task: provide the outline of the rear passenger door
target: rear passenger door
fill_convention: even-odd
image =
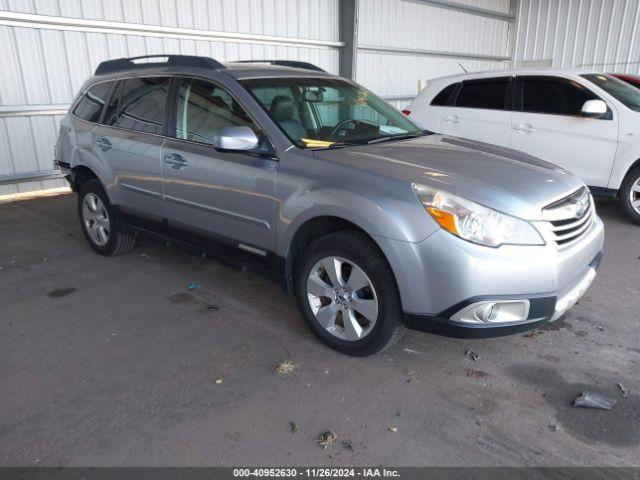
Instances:
[[[105,166],[111,170],[112,183],[104,186],[109,192],[111,199],[121,213],[132,215],[132,222],[139,218],[160,221],[164,216],[163,186],[162,181],[160,151],[165,139],[164,135],[166,126],[166,106],[171,79],[167,77],[152,77],[148,78],[133,78],[121,80],[116,88],[104,113],[103,123],[94,130],[95,151]]]
[[[618,133],[617,112],[613,111],[607,118],[588,118],[581,116],[581,108],[587,100],[600,99],[597,95],[585,86],[575,80],[549,76],[519,76],[516,94],[516,110],[513,114],[511,142],[511,147],[564,167],[583,179],[590,186],[607,186],[617,147]]]
[[[512,81],[510,77],[495,78],[464,81],[456,93],[453,107],[443,107],[440,116],[440,131],[448,134],[481,141],[501,146],[508,146],[511,127],[511,114],[510,107]]]
[[[218,151],[213,145],[215,133],[221,128],[232,126],[250,126],[259,136],[263,133],[246,111],[225,88],[209,80],[190,78],[180,79],[175,106],[175,130],[164,146],[162,153],[162,164],[165,187],[166,214],[169,228],[191,235],[188,241],[223,251],[228,248],[245,250],[249,256],[248,260],[262,263],[275,248],[275,181],[277,160],[238,152]]]

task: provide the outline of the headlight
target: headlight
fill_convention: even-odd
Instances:
[[[503,244],[530,245],[544,245],[544,241],[536,229],[528,222],[493,210],[471,201],[446,192],[418,184],[412,184],[412,188],[427,211],[443,229],[465,240],[486,246],[497,247]]]

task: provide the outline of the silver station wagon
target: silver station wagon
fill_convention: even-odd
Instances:
[[[103,61],[82,89],[62,123],[54,160],[78,195],[78,214],[88,244],[101,255],[117,255],[131,250],[140,231],[170,237],[213,254],[228,262],[249,265],[276,278],[296,300],[311,329],[326,344],[349,355],[367,355],[380,351],[398,337],[404,326],[455,336],[495,336],[525,330],[560,317],[583,295],[595,277],[603,243],[603,227],[584,182],[561,168],[514,150],[427,132],[367,89],[301,61],[258,61],[221,64],[210,57],[164,56]]]

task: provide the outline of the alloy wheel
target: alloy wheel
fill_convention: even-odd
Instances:
[[[103,246],[108,243],[111,230],[109,216],[104,204],[98,196],[93,193],[88,193],[85,197],[82,206],[82,213],[84,226],[90,238],[99,246]]]
[[[638,177],[632,185],[629,193],[630,197],[629,199],[632,207],[636,213],[640,214],[640,177]]]
[[[317,322],[328,332],[338,338],[348,341],[357,341],[368,335],[372,330],[377,320],[379,308],[377,294],[370,279],[360,267],[352,261],[341,257],[330,256],[322,259],[313,266],[307,278],[307,293],[309,304]]]

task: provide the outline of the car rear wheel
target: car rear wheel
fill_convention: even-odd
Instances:
[[[116,220],[115,213],[102,186],[98,180],[92,179],[83,184],[78,195],[78,213],[84,235],[91,247],[97,252],[103,255],[112,256],[123,254],[132,250],[135,242],[135,233],[124,231]]]
[[[621,186],[620,193],[620,200],[625,211],[631,220],[640,225],[640,165],[628,173]]]
[[[345,231],[331,234],[316,241],[305,250],[299,263],[295,279],[297,300],[302,313],[313,332],[326,344],[337,350],[350,355],[363,356],[374,354],[384,349],[396,341],[403,331],[401,302],[393,274],[388,264],[376,246],[368,238],[357,232]]]

